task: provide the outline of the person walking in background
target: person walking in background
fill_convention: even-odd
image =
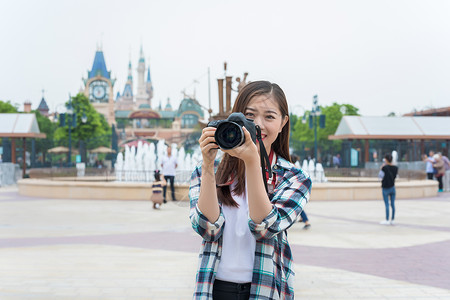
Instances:
[[[398,170],[397,166],[392,165],[392,159],[393,159],[391,154],[386,154],[384,158],[384,162],[380,171],[379,177],[382,178],[382,193],[385,205],[386,213],[386,219],[380,222],[380,224],[385,225],[394,225],[395,211],[395,199],[396,195],[395,184],[395,180],[397,176]],[[389,204],[390,199],[390,205],[392,209],[392,215],[389,221],[389,211],[390,213]]]
[[[438,188],[438,192],[443,192],[443,177],[445,173],[445,164],[440,153],[438,153],[433,156],[434,160],[433,166],[436,170],[437,171],[435,175],[436,179],[437,179],[439,184]]]
[[[450,161],[447,156],[443,155],[440,152],[442,159],[442,160],[444,163],[445,171],[446,171],[450,170]]]
[[[432,180],[433,180],[434,173],[434,169],[433,164],[435,161],[433,157],[434,153],[435,152],[431,150],[429,151],[429,155],[428,157],[425,153],[423,156],[423,159],[426,163],[426,167],[427,179]]]
[[[338,155],[337,153],[334,157],[333,155],[333,165],[335,168],[339,168],[341,164],[341,160],[339,152]]]
[[[443,190],[446,191],[450,191],[450,161],[448,157],[444,155],[441,155],[442,159],[444,163],[445,171],[445,173],[443,177]],[[445,152],[447,152],[446,150]]]
[[[448,157],[444,155],[441,154],[442,159],[444,163],[445,171],[446,171],[450,170],[450,161]]]
[[[174,156],[172,156],[172,150],[171,146],[168,146],[167,151],[167,155],[163,157],[161,165],[162,167],[162,172],[164,175],[165,181],[170,184],[171,191],[172,197],[172,201],[177,201],[176,199],[175,192],[174,181],[176,173],[176,169],[178,165],[177,158]],[[167,201],[166,198],[166,194],[167,184],[163,186],[163,199],[164,203],[168,202]]]
[[[159,209],[161,204],[163,203],[163,196],[162,194],[163,188],[166,184],[166,182],[162,177],[159,170],[156,170],[154,174],[155,180],[152,184],[152,192],[151,199],[150,199],[153,203],[153,208],[155,209]]]
[[[305,223],[304,227],[302,228],[306,230],[309,229],[311,227],[311,223],[310,225],[309,220],[304,210],[303,209],[300,215],[301,218],[300,218],[299,222],[301,222]]]

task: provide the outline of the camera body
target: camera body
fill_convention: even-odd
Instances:
[[[217,120],[209,122],[206,126],[217,128],[215,135],[215,139],[220,148],[226,150],[232,149],[237,147],[241,145],[245,142],[245,136],[242,127],[243,126],[248,130],[251,136],[253,142],[256,143],[256,127],[253,120],[245,118],[244,113],[236,112],[231,114],[226,120]]]

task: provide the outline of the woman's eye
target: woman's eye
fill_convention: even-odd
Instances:
[[[252,113],[246,113],[245,116],[248,117],[252,117],[255,115]]]
[[[266,116],[266,118],[271,119],[275,119],[275,117],[271,115],[267,115],[269,116]]]

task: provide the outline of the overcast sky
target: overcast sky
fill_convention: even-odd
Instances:
[[[196,0],[172,1],[168,0],[126,1],[46,1],[0,0],[0,100],[18,103],[22,111],[24,101],[30,100],[34,110],[39,103],[44,89],[47,102],[52,111],[68,99],[68,93],[75,95],[83,85],[82,80],[92,66],[97,45],[101,43],[108,69],[117,80],[113,90],[123,92],[129,58],[136,69],[141,44],[150,63],[154,92],[153,107],[170,97],[173,107],[178,107],[184,89],[190,94],[196,93],[197,98],[204,106],[208,106],[208,67],[210,68],[212,108],[217,111],[217,78],[223,77],[223,62],[228,61],[228,75],[237,77],[248,71],[250,81],[263,79],[278,83],[285,90],[291,109],[300,114],[305,109],[311,109],[313,95],[318,94],[320,105],[329,105],[334,102],[352,104],[359,108],[362,115],[386,115],[390,112],[401,114],[426,108],[450,106],[450,0],[342,0],[278,1]],[[134,72],[135,84],[138,75]]]

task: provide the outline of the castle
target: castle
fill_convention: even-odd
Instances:
[[[177,109],[172,109],[169,98],[163,110],[160,102],[157,108],[152,102],[154,89],[150,74],[150,67],[146,65],[143,50],[141,46],[137,70],[137,87],[135,91],[134,87],[132,63],[128,63],[128,76],[122,93],[117,92],[114,100],[114,87],[116,80],[111,77],[111,71],[108,71],[102,49],[97,49],[91,70],[87,74],[87,78],[83,78],[84,88],[83,92],[97,111],[102,114],[110,125],[115,125],[121,144],[137,139],[157,140],[164,139],[171,143],[181,143],[193,132],[196,125],[204,119],[204,112],[198,101],[185,95]]]

